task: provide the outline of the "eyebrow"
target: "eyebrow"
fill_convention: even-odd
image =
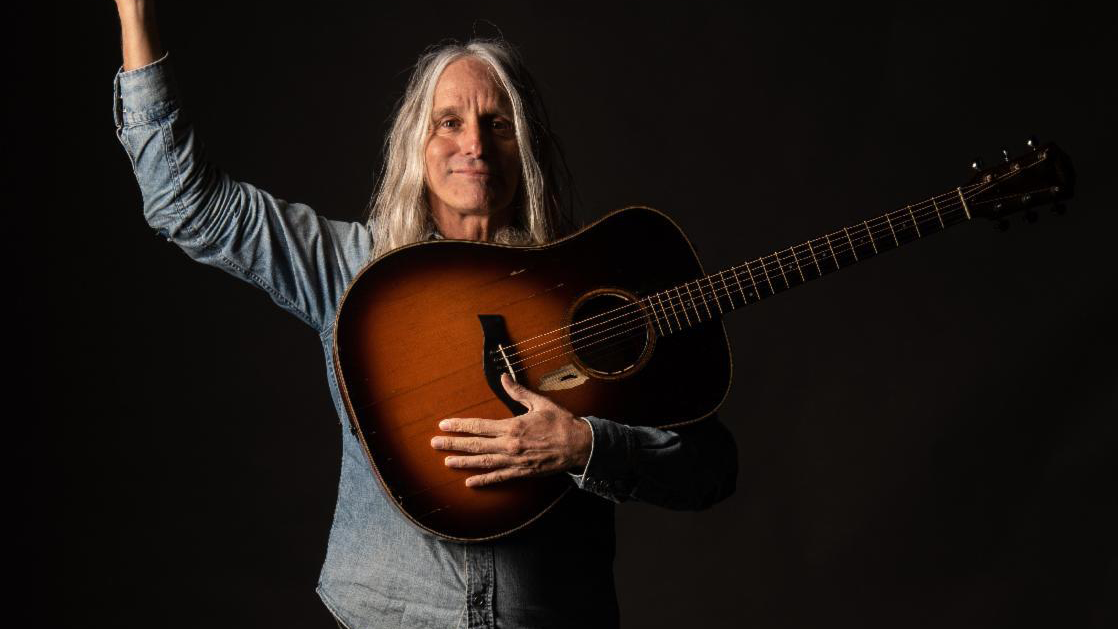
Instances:
[[[446,115],[458,113],[458,108],[454,106],[446,106],[433,111],[432,117],[436,119]]]
[[[432,119],[438,119],[447,115],[457,115],[460,109],[456,106],[445,106],[440,108],[439,108],[432,111]],[[504,116],[508,117],[511,116],[511,112],[507,114],[499,112],[493,112],[491,113],[483,114],[483,117]]]

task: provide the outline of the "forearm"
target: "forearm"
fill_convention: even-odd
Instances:
[[[117,135],[131,162],[142,197],[145,219],[158,234],[179,246],[193,260],[219,268],[266,291],[277,304],[320,332],[333,321],[334,310],[355,270],[365,263],[372,243],[364,224],[332,221],[319,216],[307,205],[285,201],[247,183],[237,181],[207,161],[201,142],[180,102],[169,56],[164,54],[157,60],[136,69],[118,73],[114,80],[114,117]]]
[[[673,509],[705,509],[735,492],[738,465],[736,445],[732,435],[716,415],[692,425],[673,430],[631,426],[591,416],[587,418],[593,430],[594,439],[593,450],[584,474],[574,478],[580,488],[617,502],[631,499]]]
[[[155,19],[154,1],[150,0],[116,0],[121,27],[123,68],[127,71],[145,66],[160,58],[163,52]]]

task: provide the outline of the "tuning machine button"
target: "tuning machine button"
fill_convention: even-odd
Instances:
[[[983,161],[981,157],[978,157],[973,160],[971,164],[971,168],[976,171],[981,171],[984,165]]]
[[[1011,162],[1008,149],[1002,147],[1001,151],[1005,162],[1007,163]]]
[[[1030,136],[1026,141],[1026,145],[1030,150],[1035,151],[1038,149],[1039,143],[1036,136]]]
[[[994,227],[999,231],[1004,232],[1008,230],[1010,226],[1009,220],[1003,218],[995,222]]]

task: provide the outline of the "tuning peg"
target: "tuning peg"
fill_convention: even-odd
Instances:
[[[1001,150],[1005,162],[1008,163],[1010,162],[1010,158],[1008,150],[1009,149],[1003,148]]]
[[[1066,206],[1062,203],[1057,203],[1050,207],[1051,212],[1056,215],[1062,215],[1066,214],[1067,210]]]
[[[994,225],[996,230],[1003,232],[1007,231],[1011,225],[1007,219],[1000,219]]]
[[[1026,145],[1030,150],[1035,151],[1038,149],[1039,143],[1036,136],[1030,136],[1026,141]]]
[[[984,165],[983,161],[981,157],[977,157],[972,161],[971,168],[976,171],[980,171]]]
[[[1037,213],[1033,210],[1027,210],[1024,215],[1026,222],[1030,223],[1036,223],[1038,219]]]

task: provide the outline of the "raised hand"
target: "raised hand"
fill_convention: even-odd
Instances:
[[[127,71],[139,68],[158,60],[163,54],[155,19],[154,0],[116,0],[121,27],[123,69]]]

